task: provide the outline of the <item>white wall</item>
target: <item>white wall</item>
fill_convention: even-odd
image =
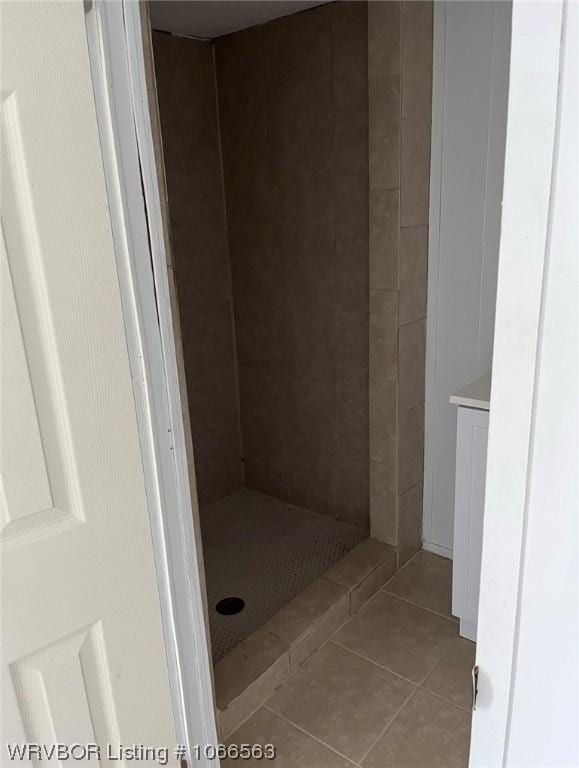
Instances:
[[[511,2],[466,2],[435,3],[433,113],[428,298],[424,512],[423,535],[425,548],[452,556],[456,428],[456,407],[448,404],[449,395],[489,371],[491,367],[503,173],[509,63]]]

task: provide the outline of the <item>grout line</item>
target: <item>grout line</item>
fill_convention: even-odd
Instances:
[[[418,556],[418,555],[424,550],[420,549],[401,567],[397,569],[397,570],[389,580],[385,583],[381,589],[386,586],[389,582],[405,570]]]
[[[400,191],[400,185],[386,187],[380,186],[373,186],[369,188],[369,192],[385,192]],[[428,225],[409,225],[403,228],[425,227]]]
[[[371,745],[363,755],[360,761],[361,765],[364,761],[388,731],[416,693],[417,688],[412,690],[401,706],[392,718],[388,721],[386,725]]]
[[[430,608],[424,606],[407,598],[401,596],[388,590],[385,585],[379,589],[380,591],[413,606],[444,619],[455,625],[458,625],[458,620],[453,617],[449,617]]]
[[[427,677],[421,684],[418,689],[446,703],[451,705],[455,708],[463,712],[469,713],[473,712],[470,707],[464,707],[455,703],[450,699],[438,693],[436,693],[424,687],[424,684],[427,680],[431,673]]]
[[[405,322],[399,323],[399,329],[406,327],[412,324],[423,322],[427,320],[427,316],[425,311],[425,313],[419,317],[414,318]],[[407,410],[411,410],[424,404],[424,400],[422,402],[407,409]],[[406,413],[408,411],[402,411],[402,413]],[[401,496],[402,495],[405,491],[401,492]],[[416,485],[419,483],[415,483],[412,485]]]
[[[410,684],[417,688],[422,688],[429,693],[429,689],[423,688],[425,683],[442,661],[446,654],[448,649],[446,649],[435,663],[433,667],[421,678],[419,682],[415,682],[394,671],[385,665],[380,663],[359,651],[347,646],[336,640],[331,640],[334,644],[349,652],[389,673],[405,682]],[[462,709],[464,709],[440,694],[433,694]]]
[[[227,734],[222,736],[224,744],[229,738],[241,727],[261,708],[265,706],[264,702],[260,702],[248,715],[244,718]],[[220,738],[221,741],[221,735]]]
[[[347,760],[351,765],[358,766],[359,764],[354,761],[315,735],[311,733],[285,715],[282,714],[265,703],[262,707],[267,710],[303,733],[331,751],[343,759]]]
[[[433,670],[434,668],[428,672],[426,676],[419,682],[417,683],[407,678],[360,652],[351,648],[336,640],[331,641],[344,650],[349,652],[363,660],[366,661],[382,670],[387,672],[397,678],[411,685],[415,688],[419,688]],[[435,666],[440,662],[437,661]]]

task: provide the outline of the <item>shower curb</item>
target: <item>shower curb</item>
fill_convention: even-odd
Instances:
[[[369,537],[363,541],[285,606],[262,627],[254,632],[215,665],[215,682],[218,726],[221,739],[225,739],[294,672],[338,629],[353,615],[396,573],[398,562],[397,549]]]

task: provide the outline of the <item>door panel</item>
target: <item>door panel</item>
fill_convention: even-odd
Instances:
[[[3,366],[2,371],[2,525],[1,540],[5,548],[22,539],[27,541],[82,518],[76,473],[70,459],[67,466],[66,457],[71,455],[67,414],[64,407],[62,383],[59,371],[56,344],[45,277],[43,273],[42,248],[38,240],[30,180],[27,172],[16,92],[12,92],[0,103],[1,137],[1,185],[2,217],[1,266]]]
[[[59,741],[139,743],[173,747],[175,737],[156,577],[135,411],[88,58],[83,3],[4,3],[3,8],[3,57],[0,110],[2,135],[1,270],[1,450],[2,656],[4,740]]]

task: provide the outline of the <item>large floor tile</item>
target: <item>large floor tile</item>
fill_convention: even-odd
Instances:
[[[463,638],[457,638],[449,647],[440,661],[423,684],[423,688],[445,698],[462,708],[470,709],[472,702],[472,669],[475,659],[476,645],[472,642]]]
[[[253,766],[273,765],[277,768],[352,768],[352,763],[344,759],[268,709],[261,708],[250,717],[229,739],[227,743],[239,745],[244,744],[275,745],[276,757],[272,760],[266,759],[236,760],[232,758],[220,760],[222,768],[233,768],[238,765]]]
[[[470,733],[470,714],[441,699],[419,690],[414,695],[363,762],[363,768],[466,768],[468,760]]]
[[[347,647],[415,683],[421,683],[441,659],[449,644],[457,635],[457,624],[383,592],[379,592],[335,635],[334,640],[342,646]]]
[[[328,643],[307,662],[298,673],[288,680],[268,702],[268,706],[351,759],[358,760],[363,756],[388,723],[396,714],[412,691],[412,686],[377,666],[332,643]]]
[[[390,580],[384,587],[385,591],[411,601],[423,607],[436,612],[444,616],[451,617],[452,587],[452,561],[426,551],[421,551],[410,563]]]

